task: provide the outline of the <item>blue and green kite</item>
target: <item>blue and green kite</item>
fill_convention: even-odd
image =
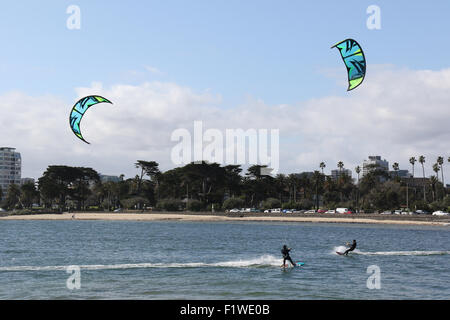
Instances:
[[[70,126],[75,135],[84,142],[90,144],[83,137],[81,133],[80,126],[81,119],[88,108],[99,103],[104,103],[102,102],[113,104],[108,99],[95,95],[91,95],[93,96],[88,96],[81,99],[74,105],[70,114],[69,120]]]
[[[340,53],[345,64],[348,72],[348,79],[349,85],[347,91],[353,90],[357,87],[363,82],[366,72],[366,61],[365,56],[361,47],[355,40],[351,39],[347,39],[342,41],[331,47],[332,48],[337,47],[340,51]]]

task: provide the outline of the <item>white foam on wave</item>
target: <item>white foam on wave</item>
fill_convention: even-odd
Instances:
[[[351,254],[365,255],[398,256],[417,256],[440,255],[446,255],[450,254],[450,251],[417,251],[419,250],[413,251],[388,251],[368,252],[362,251],[358,249],[355,249]],[[335,246],[332,253],[336,255],[336,252],[342,253],[346,251],[348,247],[342,246]]]
[[[184,268],[207,267],[230,267],[235,268],[280,266],[282,262],[281,259],[271,255],[265,255],[250,259],[245,259],[212,263],[193,262],[191,263],[145,263],[123,264],[97,265],[77,265],[82,270],[103,270],[126,269],[151,268]],[[9,266],[5,267],[0,267],[0,271],[52,271],[67,270],[68,266]]]
[[[334,247],[334,248],[332,253],[335,254],[337,253],[335,252],[344,253],[348,248],[345,246],[338,246]]]
[[[364,255],[382,255],[391,256],[395,255],[410,256],[419,256],[438,255],[446,255],[450,254],[450,251],[390,251],[370,252],[364,252],[359,250],[355,250],[354,252],[355,254]]]

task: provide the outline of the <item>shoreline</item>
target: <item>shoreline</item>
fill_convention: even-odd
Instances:
[[[227,222],[231,221],[264,222],[298,222],[321,223],[345,223],[368,224],[410,225],[443,226],[450,226],[450,217],[422,216],[385,216],[377,214],[354,215],[350,216],[336,215],[293,215],[285,214],[281,215],[253,214],[249,213],[241,214],[212,213],[208,212],[199,213],[187,212],[183,213],[177,212],[160,212],[134,213],[123,212],[119,213],[97,212],[85,212],[67,213],[59,214],[42,214],[20,215],[11,215],[0,217],[0,221],[3,220],[94,220],[117,221],[183,221],[206,222]],[[74,214],[75,219],[71,218]]]

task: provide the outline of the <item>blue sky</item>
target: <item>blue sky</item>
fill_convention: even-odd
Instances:
[[[383,156],[407,169],[409,156],[424,154],[433,159],[437,155],[450,156],[448,125],[438,122],[448,119],[447,103],[450,81],[446,70],[450,68],[448,40],[450,1],[367,1],[357,0],[320,2],[251,0],[129,1],[84,0],[18,1],[2,3],[0,14],[0,36],[3,40],[0,52],[0,106],[4,111],[0,126],[3,144],[17,147],[25,159],[38,159],[24,167],[24,176],[38,177],[51,162],[72,165],[98,165],[100,172],[134,175],[133,162],[138,155],[147,160],[157,160],[169,167],[170,133],[198,119],[221,129],[244,127],[248,122],[258,128],[272,127],[272,122],[287,130],[281,132],[280,166],[283,172],[314,170],[320,161],[328,161],[328,171],[341,159],[350,168],[360,163],[370,154]],[[124,138],[138,140],[129,132],[121,131],[122,145],[105,143],[102,150],[106,155],[87,164],[85,155],[102,148],[90,135],[93,145],[80,144],[67,129],[68,111],[81,94],[105,94],[116,102],[111,123],[119,123],[124,116],[132,116],[134,105],[122,95],[131,88],[136,97],[145,97],[138,109],[150,120],[135,133],[146,132],[146,124],[154,129],[147,133],[149,141],[134,145]],[[346,72],[338,51],[329,47],[346,38],[356,39],[363,47],[367,60],[367,74],[363,85],[351,92],[346,91]],[[367,130],[368,134],[355,135],[354,131],[330,130],[339,116],[352,122],[377,120],[370,129],[362,125],[354,130]],[[370,5],[378,5],[381,11],[381,30],[369,30],[365,24],[369,16],[366,11]],[[69,5],[78,5],[81,11],[81,30],[69,30],[66,26]],[[130,157],[124,156],[122,162],[111,164],[110,148],[127,149]],[[95,117],[86,117],[83,122],[86,133],[103,114],[100,106]],[[38,104],[46,115],[45,124],[34,125]],[[64,139],[74,147],[57,147],[62,129]],[[103,88],[94,92],[93,82],[101,83]],[[32,135],[26,128],[28,121],[33,128]],[[185,118],[177,118],[177,113],[186,114]],[[50,141],[49,131],[56,137]],[[49,147],[59,151],[48,153]],[[61,128],[57,117],[63,118]],[[128,114],[120,114],[126,107]],[[193,107],[192,101],[201,104]]]
[[[0,87],[3,92],[18,89],[34,94],[51,93],[74,99],[74,87],[89,85],[92,81],[100,81],[107,85],[111,83],[136,83],[155,80],[170,81],[199,90],[209,89],[222,95],[225,107],[238,103],[247,95],[260,98],[269,103],[291,103],[332,93],[339,94],[341,88],[336,86],[336,79],[325,76],[327,70],[341,68],[344,77],[345,71],[336,50],[329,49],[333,44],[348,37],[357,39],[363,47],[369,64],[392,64],[413,69],[439,69],[448,66],[449,43],[444,38],[449,26],[447,16],[450,11],[450,1],[434,1],[432,5],[424,1],[323,1],[319,3],[299,1],[206,1],[200,0],[182,1],[105,1],[15,1],[1,4],[0,36],[4,40],[0,54],[1,68],[4,75],[0,81]],[[67,8],[72,3],[81,8],[81,30],[66,29]],[[381,10],[381,30],[367,30],[367,7],[372,4],[378,5]],[[145,70],[145,66],[157,68],[162,74],[155,74]]]

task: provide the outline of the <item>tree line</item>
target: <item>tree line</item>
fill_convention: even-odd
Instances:
[[[450,195],[444,186],[443,158],[439,157],[433,168],[435,175],[425,178],[425,157],[421,156],[416,160],[413,156],[410,160],[413,174],[416,163],[421,164],[424,179],[420,184],[414,183],[414,178],[401,178],[398,174],[398,163],[393,164],[391,173],[384,169],[375,165],[369,166],[366,174],[361,177],[361,169],[358,165],[355,169],[358,178],[353,179],[345,173],[343,161],[339,161],[337,165],[340,174],[335,178],[324,174],[325,163],[321,162],[316,170],[310,173],[292,174],[262,175],[261,170],[267,166],[251,165],[244,173],[241,165],[230,165],[222,166],[216,163],[192,163],[162,172],[157,162],[140,160],[135,163],[138,173],[134,178],[124,179],[124,174],[116,181],[101,182],[99,173],[91,168],[50,165],[36,183],[26,183],[20,186],[11,184],[1,202],[1,206],[6,209],[31,209],[35,203],[46,209],[62,210],[102,210],[109,211],[119,208],[143,210],[150,207],[154,209],[174,211],[180,210],[201,211],[222,210],[245,207],[263,209],[276,208],[305,210],[322,208],[329,209],[344,207],[357,211],[371,212],[396,209],[403,207],[413,210],[450,210]]]

